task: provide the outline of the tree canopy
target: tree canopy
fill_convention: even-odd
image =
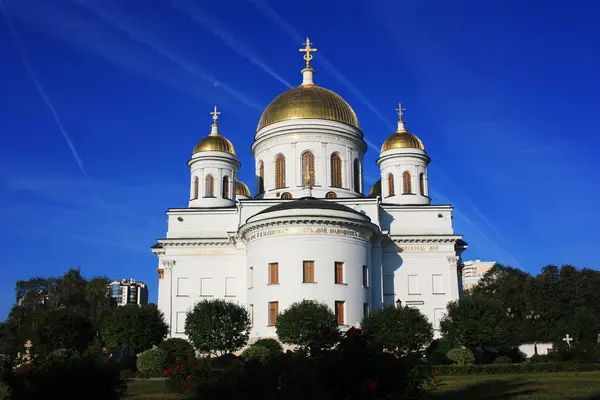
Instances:
[[[220,355],[235,352],[246,345],[249,338],[251,323],[248,313],[244,307],[235,303],[221,299],[206,299],[197,303],[191,312],[186,313],[185,332],[196,349],[202,353],[214,355]]]
[[[163,313],[159,310],[155,304],[142,305],[140,306],[131,304],[119,307],[112,310],[103,318],[101,326],[101,334],[106,347],[117,348],[132,348],[139,352],[149,349],[163,341],[168,332],[168,326],[165,321]]]
[[[393,352],[398,356],[404,356],[410,354],[417,354],[421,352],[430,344],[433,339],[433,328],[431,324],[423,314],[418,310],[407,306],[403,307],[398,307],[388,306],[371,313],[364,318],[361,325],[364,334],[368,341],[382,349]]]
[[[280,314],[277,319],[276,331],[279,339],[282,343],[299,346],[307,348],[315,346],[325,346],[336,339],[339,332],[337,318],[330,308],[325,304],[310,300],[302,300],[302,301],[294,303]]]

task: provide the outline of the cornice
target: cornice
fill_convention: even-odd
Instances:
[[[399,236],[391,235],[389,238],[393,243],[398,244],[454,244],[462,239],[462,235],[454,235],[420,236]]]
[[[159,239],[158,243],[162,245],[164,249],[172,248],[209,246],[212,247],[235,247],[233,242],[232,242],[231,238],[170,238],[166,239]]]

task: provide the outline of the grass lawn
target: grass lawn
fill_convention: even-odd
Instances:
[[[458,399],[473,400],[480,399],[493,400],[510,399],[533,400],[556,400],[560,399],[583,400],[600,400],[600,372],[573,372],[571,373],[553,373],[502,375],[458,376],[445,377],[439,378],[440,386],[437,392],[431,394],[431,398],[435,400],[450,399]],[[126,400],[186,400],[185,396],[169,393],[165,390],[164,381],[140,381],[129,381]],[[4,397],[5,393],[0,385],[0,400]]]
[[[508,375],[453,376],[440,378],[439,390],[431,395],[432,399],[488,399],[492,400],[507,399],[549,400],[560,399],[600,399],[600,372],[563,372],[557,373],[522,374]]]

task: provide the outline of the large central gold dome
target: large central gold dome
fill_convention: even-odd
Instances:
[[[257,131],[269,125],[283,121],[297,119],[322,119],[340,122],[354,127],[360,129],[358,119],[354,111],[351,107],[341,96],[330,90],[311,84],[304,84],[295,88],[288,90],[277,97],[269,104],[263,113],[258,124]]]

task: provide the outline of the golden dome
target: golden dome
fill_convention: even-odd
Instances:
[[[219,134],[215,134],[211,133],[211,134],[204,138],[199,141],[196,145],[193,152],[195,154],[199,152],[210,151],[220,151],[227,152],[234,155],[236,154],[233,146],[230,141]]]
[[[371,188],[369,193],[369,197],[372,197],[381,196],[381,179],[376,182],[375,182]]]
[[[244,196],[251,197],[251,194],[249,189],[247,185],[239,180],[236,180],[236,195],[240,196]]]
[[[213,111],[209,114],[212,114],[213,123],[211,126],[211,133],[206,137],[200,140],[196,145],[194,149],[193,154],[206,151],[220,151],[229,153],[233,155],[236,154],[233,146],[230,141],[219,134],[218,129],[219,126],[217,122],[218,117],[221,113],[217,111],[217,107],[215,106]]]
[[[397,131],[386,139],[381,149],[381,153],[382,152],[393,149],[411,148],[416,149],[425,150],[422,141],[416,136],[405,130],[403,131]]]
[[[278,122],[295,119],[322,119],[340,122],[354,127],[360,129],[359,123],[356,114],[349,104],[340,96],[332,91],[313,84],[303,84],[295,88],[290,89],[281,94],[272,101],[267,107],[263,113],[258,124],[257,131],[267,126]]]

